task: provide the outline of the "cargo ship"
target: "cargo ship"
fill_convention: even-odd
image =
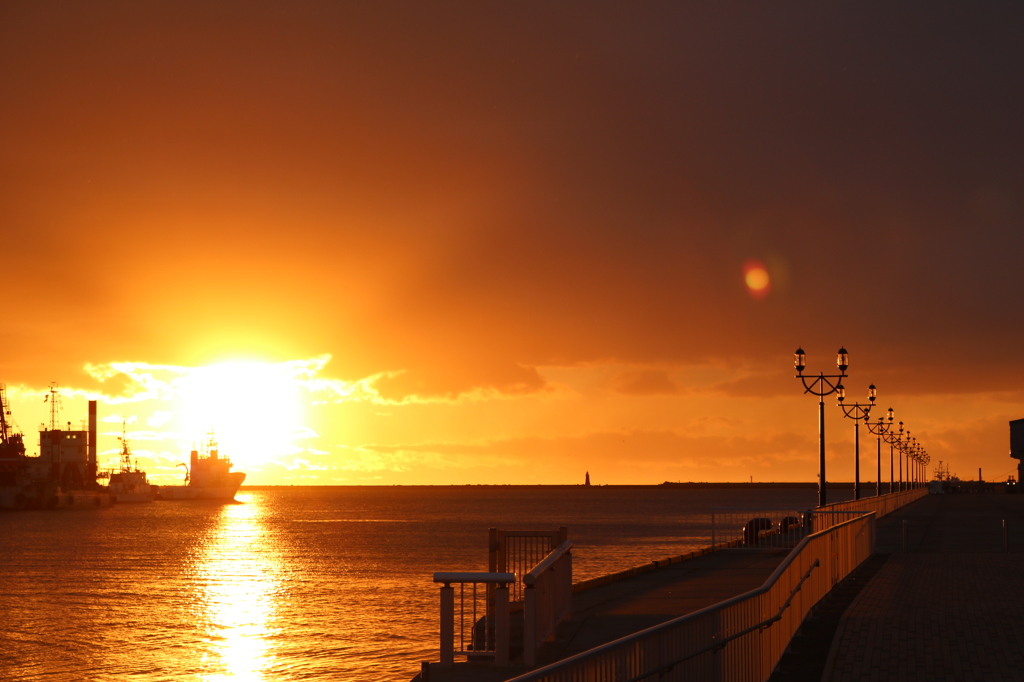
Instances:
[[[49,427],[41,426],[39,436],[39,455],[26,456],[23,434],[17,431],[12,419],[5,386],[0,383],[0,509],[93,507],[110,506],[111,500],[110,493],[97,481],[97,436],[96,401],[92,400],[88,403],[88,428],[72,429],[69,421],[64,429],[59,423],[60,399],[56,384],[52,384],[45,400],[49,402],[51,415]]]
[[[159,486],[158,498],[162,500],[233,500],[236,493],[246,477],[245,473],[231,471],[232,465],[231,460],[220,455],[216,441],[210,436],[203,452],[193,449],[190,455],[190,466],[185,464],[185,477],[183,485]]]

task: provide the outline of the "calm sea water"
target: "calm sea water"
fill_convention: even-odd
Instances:
[[[795,489],[751,491],[593,488],[443,487],[342,487],[241,491],[237,503],[159,502],[91,510],[13,512],[0,514],[0,680],[298,680],[321,679],[409,682],[423,660],[438,660],[438,586],[430,581],[434,570],[486,571],[488,527],[553,529],[565,524],[574,543],[574,580],[580,580],[709,545],[709,509],[726,507],[805,508],[815,505],[816,491]]]

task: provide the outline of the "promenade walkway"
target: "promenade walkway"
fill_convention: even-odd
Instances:
[[[787,555],[787,549],[725,549],[573,594],[572,618],[559,627],[555,640],[542,646],[538,656],[538,664],[548,664],[682,615],[707,607],[761,586]],[[500,670],[486,663],[461,662],[448,669],[431,664],[429,682],[500,682],[522,674],[529,669],[517,664]]]
[[[973,681],[1024,680],[1024,495],[932,495],[879,521],[877,552],[890,557],[864,586],[842,616],[821,680],[827,682],[942,680]],[[1003,553],[1002,519],[1008,522],[1009,553]],[[903,521],[907,521],[907,552],[903,548]]]
[[[778,671],[772,679],[800,682],[870,682],[930,680],[981,681],[1024,680],[1024,495],[931,495],[878,520],[876,554],[821,602],[821,610],[835,609],[836,615],[829,629],[814,633],[826,619],[813,611],[796,639],[805,639],[795,657],[820,661],[797,671]],[[760,586],[785,557],[786,550],[733,550],[716,552],[573,595],[573,618],[559,628],[556,640],[542,648],[539,663],[549,663],[678,616],[692,612]],[[501,682],[527,671],[520,665],[498,670],[486,664],[460,663],[450,670],[431,665],[429,682]],[[1008,553],[1004,552],[1003,519],[1008,522]],[[843,600],[843,591],[857,595]],[[908,538],[904,550],[904,521]]]

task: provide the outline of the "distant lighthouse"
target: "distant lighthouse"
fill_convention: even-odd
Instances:
[[[590,471],[586,472],[585,481],[585,486],[590,486],[591,484],[590,479],[589,472]]]

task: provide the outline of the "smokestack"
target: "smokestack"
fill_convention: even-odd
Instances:
[[[88,404],[89,431],[88,448],[87,463],[97,465],[97,400],[90,400]]]

